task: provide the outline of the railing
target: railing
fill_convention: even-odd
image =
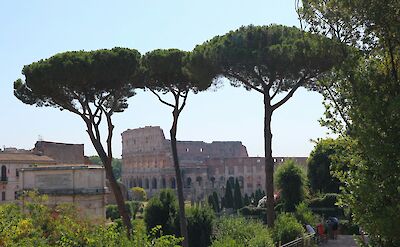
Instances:
[[[312,246],[312,244],[314,241],[315,234],[308,234],[300,238],[298,238],[294,240],[283,245],[280,244],[277,246],[282,247],[307,247]]]

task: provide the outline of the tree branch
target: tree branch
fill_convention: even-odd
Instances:
[[[299,87],[303,85],[306,80],[306,77],[302,77],[289,92],[283,99],[276,103],[277,104],[272,105],[272,111],[276,110],[278,108],[285,103],[292,97],[294,93]]]
[[[181,97],[183,97],[183,102],[178,111],[178,114],[180,114],[184,107],[186,103],[187,98],[189,93],[189,90],[187,90],[183,93],[185,94]]]
[[[281,78],[278,83],[278,85],[275,91],[271,97],[270,99],[272,100],[278,93],[281,87],[282,83],[282,80],[284,79]]]
[[[155,95],[156,95],[160,102],[161,102],[166,105],[171,107],[174,108],[174,105],[163,100],[160,96],[161,95],[159,95],[152,89],[148,89]]]
[[[259,88],[258,88],[250,83],[244,78],[239,75],[231,73],[228,73],[227,75],[236,79],[244,84],[250,88],[260,93],[264,94],[264,91]]]

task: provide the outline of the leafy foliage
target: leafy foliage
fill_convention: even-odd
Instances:
[[[302,225],[307,224],[309,224],[313,226],[316,226],[318,222],[318,217],[315,215],[313,213],[310,209],[306,203],[302,202],[301,203],[297,205],[295,210],[294,215],[298,222],[302,224]]]
[[[275,173],[277,186],[281,191],[281,199],[283,203],[284,210],[290,212],[294,212],[295,208],[300,202],[304,200],[305,194],[305,175],[303,170],[292,160],[287,160],[281,165],[276,169],[276,175]]]
[[[208,207],[204,207],[196,206],[188,209],[187,212],[188,225],[189,241],[189,247],[205,247],[210,246],[213,226],[213,222],[215,217],[214,211]]]
[[[308,162],[308,181],[309,181],[311,190],[315,193],[317,192],[326,193],[339,193],[339,186],[341,185],[338,179],[332,176],[331,171],[331,165],[337,165],[337,162],[334,162],[334,157],[341,156],[346,150],[346,145],[348,145],[345,139],[341,138],[336,139],[327,138],[329,139],[320,139],[317,143],[310,155]],[[346,169],[344,163],[340,168],[344,170]],[[339,166],[334,169],[339,170]]]
[[[169,234],[177,234],[177,222],[178,206],[176,197],[174,191],[169,189],[163,189],[156,195],[151,198],[146,205],[145,210],[144,220],[146,224],[148,231],[160,224],[162,232]]]
[[[131,187],[132,195],[133,200],[140,201],[145,201],[147,200],[147,196],[146,192],[143,188],[139,187],[133,187],[132,189]]]
[[[261,223],[257,221],[253,220],[249,220],[242,217],[223,217],[218,219],[216,223],[213,238],[214,240],[211,246],[216,247],[243,247],[247,246],[252,247],[270,247],[274,246],[271,235],[267,228]]]
[[[300,237],[304,234],[304,230],[302,226],[296,219],[294,216],[288,213],[283,213],[279,215],[278,215],[275,226],[273,230],[273,237],[275,242],[279,242],[283,244],[291,241],[296,239],[296,238]]]
[[[38,246],[42,247],[53,246],[68,247],[79,246],[96,247],[109,246],[113,247],[126,246],[141,246],[148,247],[152,246],[165,247],[174,247],[178,246],[182,240],[170,235],[166,236],[156,237],[159,233],[159,229],[154,229],[152,235],[147,235],[143,224],[139,221],[135,221],[136,228],[132,240],[129,240],[121,228],[114,224],[95,224],[84,217],[75,213],[78,211],[71,205],[66,204],[51,208],[46,205],[46,197],[30,194],[30,200],[25,201],[25,210],[14,204],[4,204],[0,205],[0,246],[14,246],[23,247]]]
[[[125,206],[129,212],[132,219],[135,219],[136,214],[142,205],[140,202],[134,201],[126,201],[125,204]],[[106,218],[108,218],[114,221],[115,220],[120,218],[120,216],[117,205],[112,205],[112,204],[106,206]]]
[[[340,67],[331,77],[326,80],[326,86],[322,92],[326,100],[327,111],[325,123],[334,131],[339,130],[339,134],[346,135],[349,140],[349,144],[346,148],[346,156],[337,158],[339,164],[344,158],[347,162],[348,171],[344,172],[338,170],[334,175],[347,185],[342,188],[342,195],[339,201],[344,207],[349,207],[355,222],[361,226],[369,235],[371,242],[374,246],[396,246],[400,245],[399,233],[396,227],[386,227],[400,221],[399,209],[400,201],[398,196],[400,184],[400,152],[397,148],[400,130],[399,100],[400,96],[400,56],[400,41],[399,37],[400,29],[399,14],[400,4],[397,0],[381,1],[368,1],[364,0],[346,1],[331,0],[327,1],[315,0],[303,0],[302,19],[307,23],[314,32],[324,33],[333,37],[343,44],[350,45],[361,50],[355,54],[351,53],[343,53],[346,57],[346,66]],[[346,127],[339,128],[337,123],[342,123]]]

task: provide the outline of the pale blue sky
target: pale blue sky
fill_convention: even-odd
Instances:
[[[22,66],[67,50],[89,50],[119,46],[137,49],[142,53],[159,48],[176,48],[188,50],[216,35],[220,35],[244,25],[252,24],[259,25],[275,23],[293,26],[299,26],[295,10],[295,0],[204,0],[200,1],[168,0],[153,0],[103,1],[95,0],[43,1],[5,0],[0,2],[0,103],[1,107],[0,138],[0,146],[30,149],[41,135],[44,140],[71,143],[84,143],[86,155],[96,154],[84,129],[84,124],[78,117],[71,113],[50,108],[38,108],[22,104],[13,95],[13,81],[20,77]],[[188,103],[181,118],[178,133],[178,140],[203,140],[209,142],[213,140],[241,140],[251,156],[263,156],[263,112],[262,97],[257,93],[226,85],[214,92],[207,92],[189,96]],[[291,100],[275,112],[273,118],[273,156],[307,156],[314,146],[309,140],[324,136],[327,130],[319,126],[317,121],[323,114],[322,98],[319,94],[302,90],[297,91]],[[126,112],[115,115],[114,153],[117,158],[121,153],[121,132],[127,129],[153,125],[161,126],[168,137],[171,120],[170,109],[159,103],[154,96],[146,92],[138,91],[137,95],[130,99],[130,107]]]

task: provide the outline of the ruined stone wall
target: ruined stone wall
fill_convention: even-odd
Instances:
[[[73,144],[59,143],[42,141],[38,141],[35,145],[33,152],[36,154],[45,155],[55,160],[57,164],[85,164],[84,149],[84,144]]]

